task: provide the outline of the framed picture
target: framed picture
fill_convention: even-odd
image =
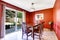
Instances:
[[[35,17],[36,20],[43,20],[44,18],[44,14],[43,13],[41,14],[36,14]]]

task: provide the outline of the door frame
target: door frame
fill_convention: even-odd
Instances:
[[[4,32],[4,38],[6,34],[5,25],[5,24],[6,18],[5,20],[6,16],[6,12],[5,14],[6,10],[6,7],[8,6],[4,6],[3,9],[3,20]],[[22,19],[23,21],[21,22],[26,22],[26,15],[24,11],[20,11],[23,13],[22,15]],[[21,12],[19,11],[14,9],[8,7],[8,8],[13,10],[16,11],[16,15],[15,15],[17,19],[17,12]],[[16,26],[15,29],[16,32],[17,30],[17,24],[14,26]],[[16,21],[16,23],[17,23],[17,22]]]

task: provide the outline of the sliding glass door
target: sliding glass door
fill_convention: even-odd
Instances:
[[[14,11],[7,9],[6,10],[6,15],[5,20],[6,18],[5,23],[6,34],[10,33],[15,31],[15,19],[14,21],[15,15],[15,11]]]
[[[17,11],[15,10],[5,9],[5,24],[4,22],[5,26],[5,32],[6,30],[5,34],[7,34],[17,31],[21,29],[21,24],[23,20],[23,12]]]
[[[17,12],[17,30],[20,30],[21,28],[22,18],[22,14],[24,13],[20,12]]]

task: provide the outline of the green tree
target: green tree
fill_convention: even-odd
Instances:
[[[18,18],[22,18],[22,12],[18,12],[17,15]]]

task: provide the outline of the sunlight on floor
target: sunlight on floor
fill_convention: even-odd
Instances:
[[[43,39],[41,40],[58,40],[54,31],[50,31],[49,29],[44,29],[43,34],[41,38]],[[2,39],[0,40],[22,40],[22,35],[22,31],[19,31],[15,32],[8,34]],[[26,40],[26,35],[24,35],[24,39],[23,40]],[[29,40],[32,40],[32,37],[29,37]],[[36,38],[35,38],[35,40],[40,40]]]

